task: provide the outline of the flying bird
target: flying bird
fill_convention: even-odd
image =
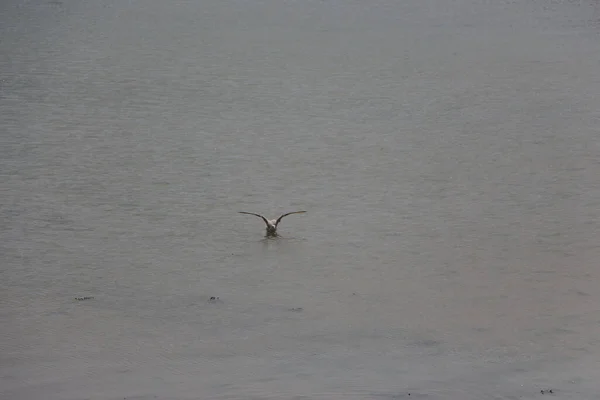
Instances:
[[[240,212],[238,213],[252,215],[262,218],[266,225],[266,237],[275,237],[279,236],[277,233],[277,228],[282,219],[287,216],[293,214],[297,214],[304,213],[307,211],[297,211],[293,212],[286,213],[280,216],[276,219],[269,220],[263,216],[259,214],[247,212]]]

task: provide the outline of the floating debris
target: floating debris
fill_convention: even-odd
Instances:
[[[75,300],[80,301],[95,299],[94,298],[93,296],[84,296],[82,297],[75,297]]]
[[[540,393],[543,394],[554,394],[552,389],[548,389],[544,390],[541,390]]]
[[[303,308],[302,307],[298,307],[296,308],[291,308],[287,310],[294,312],[299,312],[303,311]]]
[[[220,299],[219,298],[219,297],[212,296],[212,298],[211,296],[209,300],[210,302],[214,302]]]

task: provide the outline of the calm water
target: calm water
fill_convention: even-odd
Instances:
[[[600,392],[600,95],[600,5],[597,1],[381,0],[58,1],[6,0],[0,7],[0,207],[0,398],[13,400],[228,399],[408,399],[538,399],[547,388],[559,399],[597,399]],[[279,240],[263,240],[264,225],[259,218],[237,214],[241,210],[271,215],[299,209],[309,212],[282,220]]]

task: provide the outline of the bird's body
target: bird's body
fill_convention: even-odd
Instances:
[[[286,213],[280,216],[276,219],[269,220],[263,216],[259,214],[247,212],[240,212],[238,213],[252,215],[262,218],[266,225],[266,237],[278,237],[277,229],[278,225],[281,221],[283,217],[293,214],[305,213],[307,211],[296,211],[294,212]]]

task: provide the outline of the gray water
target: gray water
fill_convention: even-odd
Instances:
[[[600,394],[600,219],[600,4],[594,0],[496,0],[353,0],[83,1],[5,0],[0,6],[0,176],[0,398],[13,400],[154,399],[538,399],[597,399]],[[263,212],[270,217],[302,208],[308,213],[284,218],[279,239],[265,240],[263,221],[237,211]]]

